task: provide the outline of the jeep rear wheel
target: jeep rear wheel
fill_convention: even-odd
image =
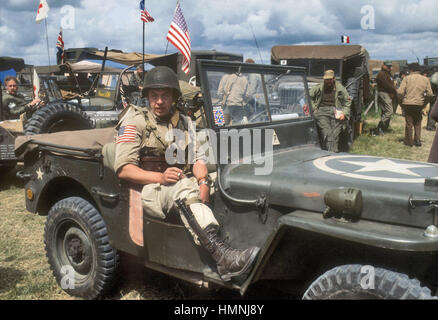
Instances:
[[[52,133],[62,131],[92,129],[94,126],[88,115],[77,106],[72,104],[64,103],[54,103],[43,107],[32,114],[32,115],[26,122],[24,126],[24,135],[32,135],[46,133]]]
[[[72,295],[88,299],[95,299],[107,294],[116,282],[119,259],[117,251],[110,246],[107,229],[104,220],[94,206],[84,199],[77,197],[69,197],[58,202],[50,209],[45,227],[45,248],[49,264],[58,283],[64,291]]]
[[[419,281],[415,279],[410,279],[407,275],[376,267],[359,265],[344,265],[332,269],[326,272],[313,282],[304,294],[303,299],[308,300],[333,299],[435,299],[428,288],[422,287]]]

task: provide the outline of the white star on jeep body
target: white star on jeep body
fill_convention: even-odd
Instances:
[[[384,159],[374,162],[352,161],[340,160],[342,162],[363,167],[353,172],[370,172],[385,171],[412,176],[419,177],[421,176],[408,169],[414,168],[426,167],[432,167],[429,165],[402,163],[394,162],[388,159]]]
[[[38,168],[38,170],[36,172],[37,175],[37,179],[41,179],[42,181],[43,177],[44,172],[40,169],[42,168]]]

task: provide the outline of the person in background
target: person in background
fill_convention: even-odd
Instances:
[[[434,72],[431,77],[430,80],[432,90],[434,95],[430,102],[430,106],[428,114],[428,119],[426,127],[426,130],[431,131],[435,131],[436,129],[436,120],[431,116],[432,108],[437,100],[438,90],[438,72]]]
[[[434,138],[434,139],[431,147],[428,159],[428,162],[433,163],[438,163],[438,135],[436,132]],[[430,116],[436,121],[438,121],[438,99],[435,99],[435,103],[431,108],[431,112]]]
[[[323,78],[324,82],[311,88],[310,92],[309,92],[316,122],[320,130],[322,143],[322,148],[329,151],[335,152],[339,152],[339,140],[341,132],[345,128],[346,122],[349,118],[352,99],[343,85],[335,79],[335,74],[333,70],[325,70]]]
[[[6,92],[2,95],[3,115],[4,120],[20,119],[20,115],[32,110],[43,102],[38,98],[33,99],[31,102],[27,102],[22,94],[18,93],[19,86],[16,78],[12,76],[7,76],[4,81]]]
[[[400,96],[401,104],[404,111],[406,124],[405,127],[405,133],[404,144],[407,146],[414,146],[421,147],[421,129],[422,113],[424,108],[433,96],[433,94],[429,80],[420,74],[420,67],[418,63],[413,63],[409,65],[409,75],[404,78],[398,90],[397,91]],[[414,137],[412,134],[412,130],[414,130]]]
[[[371,133],[373,136],[382,135],[388,130],[391,118],[393,114],[394,110],[394,104],[397,99],[397,92],[394,83],[392,79],[391,74],[392,62],[384,62],[381,69],[376,78],[377,87],[378,93],[378,104],[381,111],[381,119],[376,129],[374,129]]]

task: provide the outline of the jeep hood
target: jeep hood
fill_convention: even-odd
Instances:
[[[318,212],[323,212],[326,206],[324,202],[324,195],[329,190],[343,187],[360,189],[362,193],[363,203],[361,215],[361,219],[379,221],[394,224],[425,227],[433,223],[433,214],[429,208],[418,206],[414,209],[410,208],[409,199],[438,199],[438,187],[431,187],[425,186],[425,178],[438,178],[438,165],[427,163],[377,157],[327,152],[315,147],[306,147],[281,151],[272,155],[272,173],[261,175],[255,175],[255,169],[261,165],[249,164],[228,165],[224,170],[221,181],[226,192],[235,197],[245,199],[253,199],[264,193],[267,197],[269,205],[290,208],[289,212],[297,209]]]

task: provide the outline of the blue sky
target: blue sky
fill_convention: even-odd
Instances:
[[[438,0],[419,0],[415,1],[399,0],[366,1],[314,0],[299,1],[293,0],[220,0],[179,0],[189,28],[192,41],[192,49],[213,49],[243,54],[245,58],[251,57],[258,63],[269,63],[271,46],[283,44],[340,44],[340,35],[349,35],[352,43],[363,45],[368,51],[372,59],[405,59],[416,62],[416,57],[423,61],[424,56],[438,56]],[[101,48],[120,49],[127,52],[142,50],[142,24],[139,18],[139,1],[135,0],[75,0],[47,0],[51,9],[47,20],[51,63],[55,62],[56,40],[60,26],[64,25],[63,35],[66,48],[87,46]],[[47,49],[44,23],[36,24],[35,18],[39,0],[2,0],[0,11],[0,55],[24,58],[27,64],[48,65]],[[145,0],[146,7],[156,21],[146,25],[146,52],[162,54],[166,51],[166,34],[173,16],[176,0],[171,1]],[[169,44],[167,53],[177,52],[175,48]],[[260,53],[255,44],[254,35],[260,48]]]

